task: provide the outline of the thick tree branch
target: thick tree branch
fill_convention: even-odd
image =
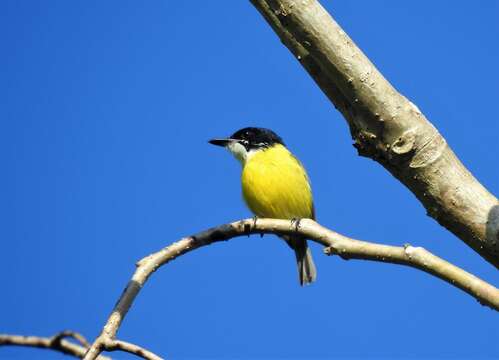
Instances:
[[[264,219],[247,219],[216,227],[182,239],[138,261],[136,270],[112,312],[99,336],[92,345],[84,359],[89,360],[95,359],[102,351],[111,349],[108,344],[112,344],[122,322],[136,297],[150,276],[160,267],[172,260],[186,253],[206,245],[244,235],[270,233],[282,235],[298,233],[313,241],[326,246],[325,254],[332,255],[336,254],[345,259],[360,259],[405,265],[421,270],[434,275],[466,292],[477,299],[481,303],[499,311],[499,290],[493,286],[421,248],[408,245],[401,247],[370,243],[349,238],[325,228],[310,219],[302,219],[298,228],[288,220]]]
[[[25,336],[4,334],[0,334],[0,346],[15,346],[32,347],[49,349],[80,358],[82,359],[90,345],[83,336],[75,332],[69,331],[64,331],[51,337]],[[65,338],[70,337],[78,341],[81,345],[65,340]],[[107,357],[103,356],[99,356],[98,359],[103,360],[111,360]]]
[[[295,56],[348,122],[353,139],[360,155],[369,157],[378,162],[412,191],[425,207],[428,214],[470,246],[493,265],[499,268],[499,204],[497,198],[488,192],[463,165],[439,133],[414,104],[397,92],[334,20],[316,0],[250,0],[288,48]]]

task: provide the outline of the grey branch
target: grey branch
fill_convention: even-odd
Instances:
[[[79,358],[83,358],[90,345],[87,341],[81,334],[71,331],[63,331],[51,337],[26,336],[5,334],[0,334],[0,346],[18,346],[42,348],[49,349]],[[64,339],[69,337],[73,338],[81,344],[76,344]],[[103,356],[99,356],[98,359],[103,360],[111,360],[107,357]]]
[[[148,350],[134,344],[119,340],[109,339],[103,345],[103,349],[107,351],[122,351],[130,353],[147,360],[161,360],[162,358]]]
[[[79,333],[67,330],[59,333],[51,337],[25,336],[18,335],[0,334],[0,346],[20,346],[50,349],[79,358],[83,358],[90,347],[88,341]],[[104,350],[109,351],[122,351],[130,353],[147,360],[161,360],[161,358],[148,350],[134,344],[119,340],[112,339],[102,344]],[[95,359],[102,360],[111,360],[108,357],[100,355]],[[71,338],[77,341],[79,345],[64,339]]]
[[[151,275],[160,267],[172,260],[195,249],[220,241],[224,241],[243,235],[270,233],[284,235],[298,233],[309,239],[325,246],[325,252],[329,255],[338,255],[344,259],[360,259],[405,265],[415,268],[436,276],[450,284],[459,288],[474,297],[481,303],[499,311],[499,290],[495,287],[467,272],[419,247],[407,245],[401,247],[378,244],[352,239],[325,228],[312,220],[306,219],[301,220],[298,229],[294,223],[287,220],[267,219],[246,219],[216,227],[182,239],[138,261],[136,269],[132,277],[112,311],[100,335],[94,342],[84,359],[93,360],[112,343],[123,320],[136,297]]]
[[[466,243],[492,264],[499,268],[499,204],[497,198],[486,190],[459,160],[442,136],[413,103],[396,91],[342,29],[316,0],[250,0],[280,38],[283,43],[293,54],[347,121],[359,155],[371,158],[382,165],[414,194],[426,208],[428,214]]]
[[[104,351],[112,352],[113,351],[122,351],[130,353],[147,360],[159,360],[164,359],[157,355],[146,349],[134,344],[127,342],[115,339],[114,335],[112,338],[101,334],[99,337],[89,349],[83,358],[86,359],[88,358],[97,359],[101,352]],[[109,323],[110,319],[107,324],[113,326]]]

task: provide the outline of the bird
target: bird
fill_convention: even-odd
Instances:
[[[241,181],[243,199],[256,218],[265,218],[288,219],[299,224],[300,219],[307,218],[315,220],[315,211],[312,192],[309,178],[303,165],[288,149],[281,138],[276,133],[269,129],[257,127],[247,127],[237,131],[228,138],[210,139],[208,143],[226,148],[242,164]],[[300,235],[286,235],[281,236],[294,251],[298,268],[299,282],[301,286],[309,284],[316,280],[317,273],[311,252],[304,237]]]

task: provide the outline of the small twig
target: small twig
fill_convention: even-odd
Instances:
[[[104,349],[107,351],[122,351],[130,353],[147,360],[159,360],[164,359],[148,350],[134,344],[119,340],[110,340],[104,344]]]
[[[137,263],[137,267],[130,281],[118,300],[101,333],[91,346],[84,359],[93,360],[113,342],[119,328],[131,305],[151,274],[168,262],[188,252],[206,245],[240,236],[251,234],[273,233],[280,235],[286,235],[297,233],[326,247],[325,251],[328,255],[337,254],[343,258],[360,259],[405,265],[416,268],[436,276],[468,293],[479,301],[495,310],[499,310],[499,289],[421,248],[416,248],[409,245],[401,247],[370,243],[349,238],[323,227],[314,221],[307,219],[301,220],[298,230],[289,220],[263,219],[246,219],[241,221],[222,225],[182,239],[144,258]]]
[[[57,334],[51,340],[55,343],[59,343],[65,338],[72,338],[77,341],[85,348],[89,348],[90,344],[84,336],[79,333],[69,330],[64,330]]]
[[[51,337],[25,336],[18,335],[0,334],[0,346],[18,346],[42,348],[49,349],[79,358],[83,358],[90,346],[85,337],[78,333],[70,330],[65,330]],[[162,358],[148,350],[134,344],[119,340],[110,340],[103,344],[103,349],[107,351],[122,351],[130,353],[147,360],[161,360]],[[110,360],[110,358],[102,355],[97,356],[97,360]],[[65,338],[71,338],[79,342],[81,345],[65,340]]]
[[[80,358],[84,357],[87,350],[90,345],[82,335],[72,331],[63,331],[51,337],[26,336],[5,334],[0,334],[0,346],[18,346],[42,348],[62,352],[62,353]],[[63,339],[67,337],[70,337],[76,340],[83,345],[79,345]],[[105,360],[110,360],[110,358],[101,355],[96,359]]]

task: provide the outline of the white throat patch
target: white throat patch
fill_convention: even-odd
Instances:
[[[232,141],[226,146],[227,150],[231,152],[238,161],[240,161],[243,166],[249,158],[255,153],[255,150],[253,150],[247,151],[245,147],[243,145],[236,141]]]

